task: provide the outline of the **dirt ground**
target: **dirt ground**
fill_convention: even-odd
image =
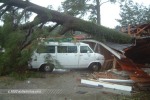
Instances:
[[[91,72],[85,69],[83,70],[79,69],[81,70],[59,71],[58,70],[51,73],[42,73],[44,77],[42,78],[30,78],[26,80],[22,81],[19,81],[9,77],[0,77],[0,100],[126,100],[124,99],[118,99],[125,96],[129,96],[132,94],[128,92],[127,92],[110,89],[105,88],[101,87],[90,87],[82,86],[80,82],[80,79],[83,78],[88,78]],[[28,90],[38,91],[38,93],[32,93],[34,94],[28,93],[15,93],[11,91],[14,90],[25,90],[30,91]]]

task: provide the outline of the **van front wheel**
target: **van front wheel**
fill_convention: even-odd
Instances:
[[[45,64],[41,66],[42,71],[47,72],[52,72],[54,68],[54,65],[50,64]]]
[[[99,71],[101,67],[102,66],[98,63],[92,63],[89,68],[91,69],[89,70],[95,71]]]

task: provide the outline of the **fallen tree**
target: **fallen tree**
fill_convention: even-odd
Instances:
[[[12,18],[8,19],[6,24],[6,21],[4,21],[4,25],[1,30],[0,33],[1,37],[0,37],[2,40],[5,39],[4,43],[0,45],[6,49],[6,51],[4,54],[0,54],[1,55],[0,60],[0,75],[3,75],[9,73],[13,71],[17,71],[21,73],[22,73],[22,69],[24,71],[25,65],[27,65],[27,61],[29,60],[30,54],[28,54],[28,50],[24,49],[31,44],[33,40],[33,35],[36,35],[33,31],[35,27],[37,29],[37,27],[42,28],[46,22],[54,22],[58,23],[48,30],[53,31],[58,25],[62,26],[62,28],[59,32],[60,35],[64,35],[67,31],[79,31],[84,32],[93,36],[95,39],[99,40],[104,37],[106,41],[117,42],[123,43],[127,43],[132,39],[127,35],[119,32],[112,29],[107,28],[103,26],[100,26],[91,22],[85,21],[78,18],[73,17],[69,15],[45,8],[38,5],[32,3],[27,0],[26,1],[20,0],[0,0],[0,4],[1,2],[2,4],[0,7],[0,17],[4,16],[4,18],[6,18],[5,13],[7,17],[11,16],[11,14],[15,14],[18,9],[23,9],[20,11],[22,11],[18,18],[14,19],[13,21],[14,16],[12,15]],[[21,23],[20,20],[27,11],[32,12],[37,14],[37,15],[32,22]],[[36,30],[39,34],[40,32],[41,31]],[[11,12],[10,15],[8,12]],[[8,27],[4,26],[9,26],[9,29]],[[38,36],[35,37],[38,38]]]
[[[1,15],[5,13],[9,8],[9,7],[13,6],[24,9],[24,10],[33,12],[37,14],[37,15],[32,22],[24,24],[25,25],[18,26],[22,29],[31,29],[33,27],[42,23],[45,23],[50,21],[52,22],[56,22],[58,24],[63,26],[63,27],[59,34],[64,34],[68,31],[71,30],[76,31],[80,31],[84,32],[88,34],[94,35],[96,37],[103,37],[108,41],[118,42],[125,43],[129,42],[131,38],[127,35],[121,33],[112,29],[107,28],[102,26],[100,26],[91,22],[85,21],[78,18],[76,18],[72,16],[52,10],[39,6],[28,1],[16,0],[1,0],[0,2],[3,3],[5,3],[0,7],[2,11],[2,9],[5,8],[1,14]]]

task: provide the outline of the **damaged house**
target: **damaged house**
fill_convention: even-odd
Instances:
[[[150,52],[149,54],[150,48],[150,38],[140,38],[135,40],[136,42],[132,44],[123,44],[108,43],[104,43],[104,44],[100,42],[93,40],[80,40],[83,42],[87,43],[92,47],[94,51],[103,54],[105,57],[105,62],[102,69],[103,70],[112,69],[110,68],[116,69],[122,71],[127,71],[129,75],[129,78],[139,86],[140,88],[144,86],[148,86],[149,88],[150,82],[150,77],[149,73],[142,69],[147,68],[149,68],[150,60]]]

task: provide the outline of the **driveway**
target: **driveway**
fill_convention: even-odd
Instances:
[[[79,69],[81,70],[72,70],[68,71],[60,70],[55,70],[54,72],[50,73],[43,73],[41,74],[45,77],[41,78],[30,78],[26,80],[22,81],[15,80],[9,77],[1,77],[0,80],[0,100],[115,100],[119,98],[120,96],[120,94],[130,95],[130,93],[116,90],[108,89],[101,87],[95,87],[91,86],[89,87],[81,85],[80,80],[81,79],[90,77],[91,72],[85,69],[83,70]]]

